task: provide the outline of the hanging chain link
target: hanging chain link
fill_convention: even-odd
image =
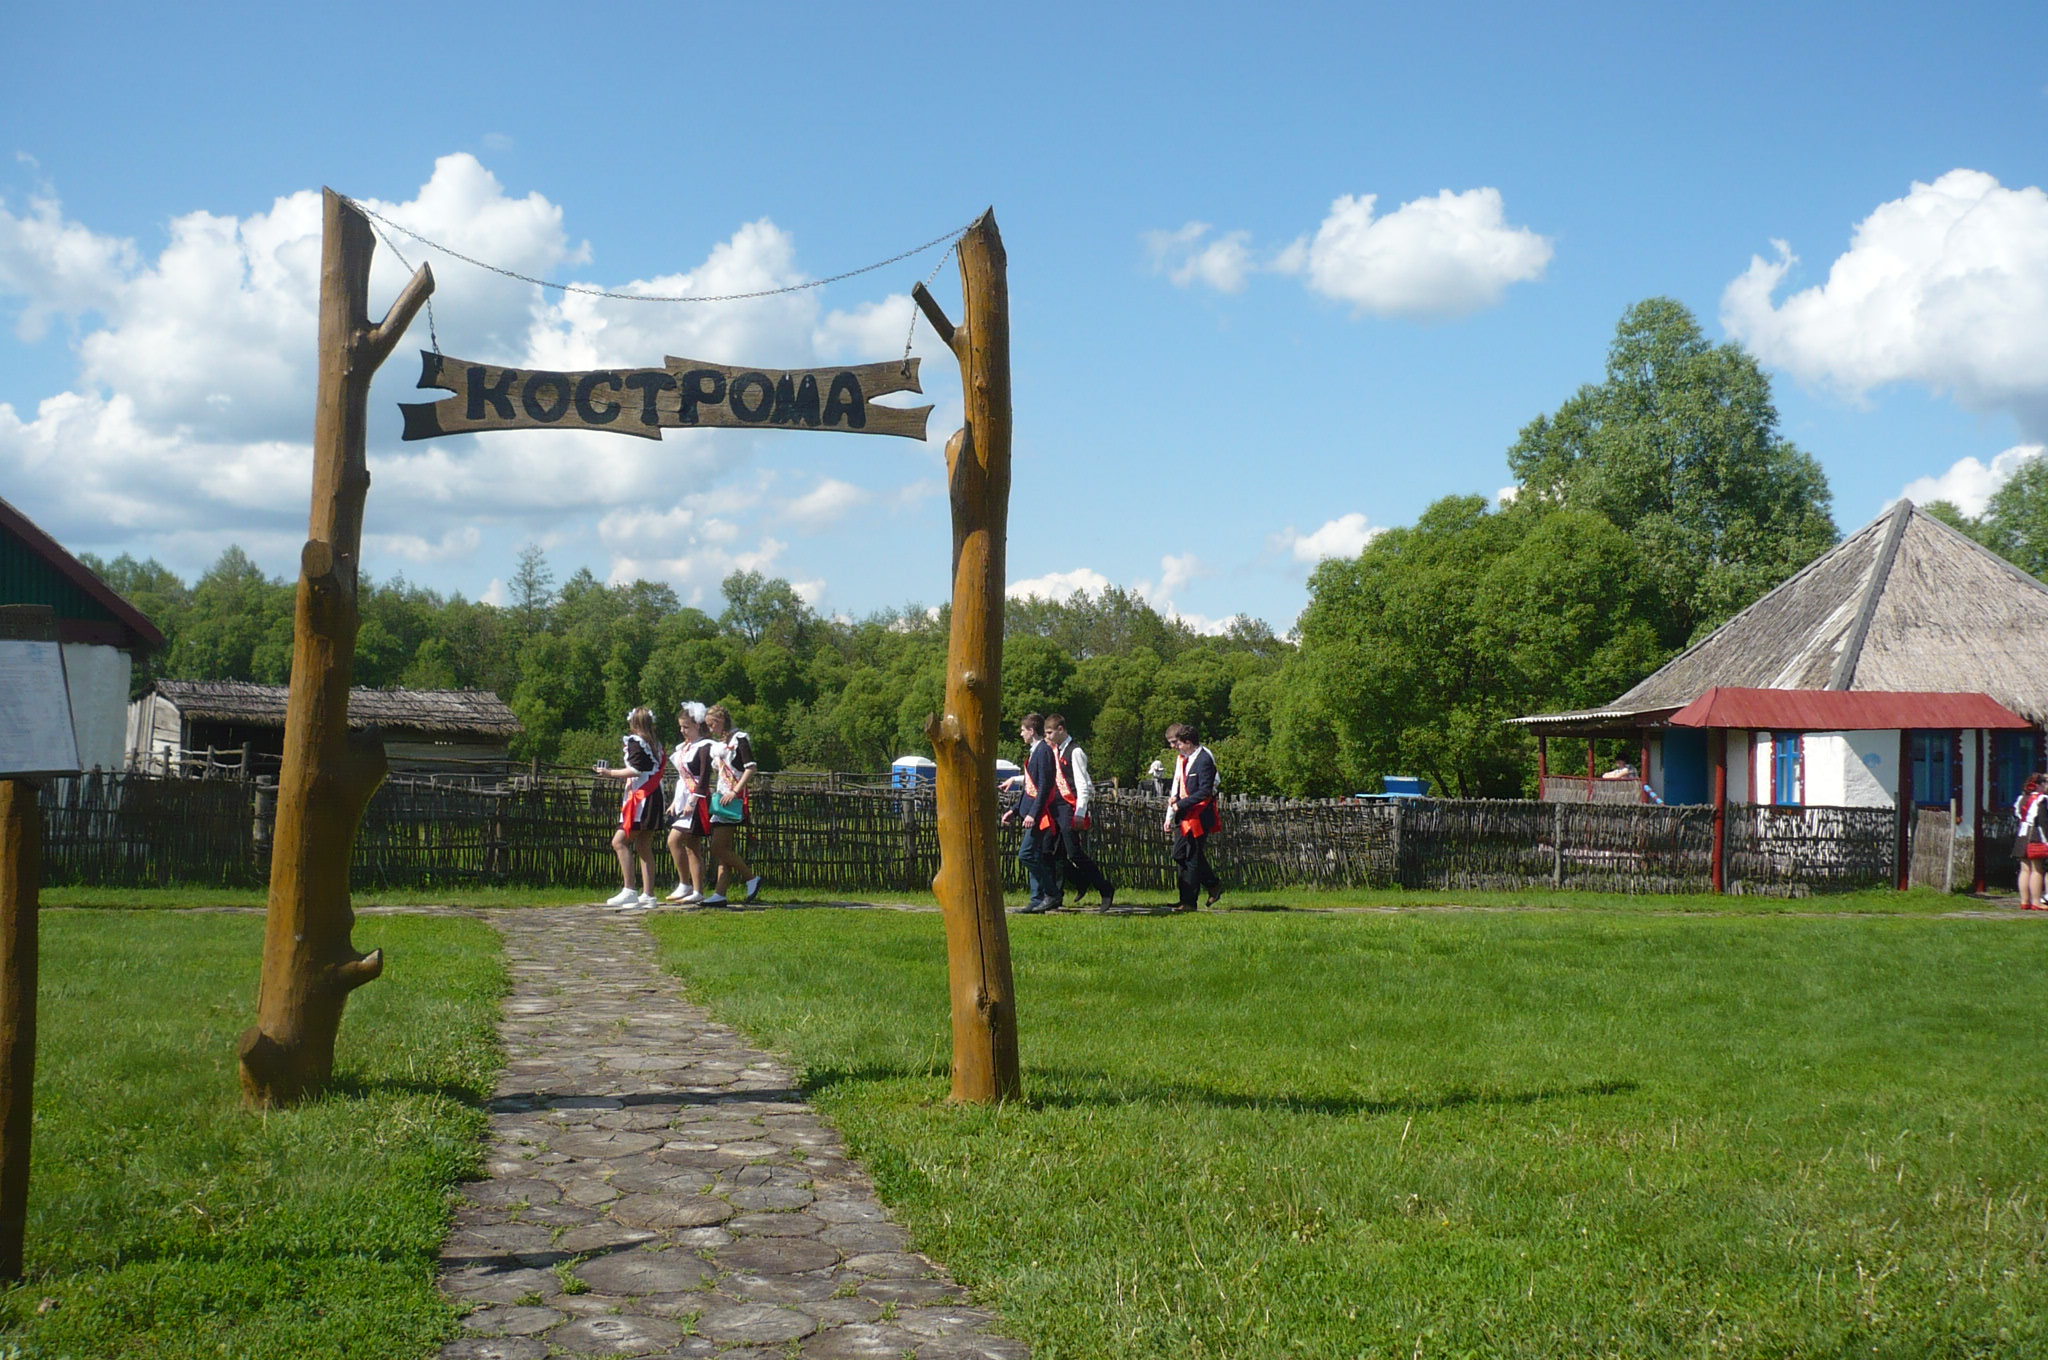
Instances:
[[[908,330],[901,371],[906,377],[909,372],[909,364],[920,310],[913,295],[911,310],[910,324]],[[927,290],[952,256],[960,238],[956,236],[922,284]]]
[[[409,274],[414,268],[385,233],[377,221],[372,221],[372,227],[379,239]],[[431,291],[425,299],[425,304],[432,352],[438,355],[442,352],[438,340]],[[360,203],[355,205],[358,209],[362,210]],[[355,200],[347,200],[353,204]]]
[[[345,200],[375,223],[381,223],[431,249],[479,268],[546,289],[616,300],[667,303],[718,303],[762,298],[822,287],[900,262],[942,244],[957,242],[973,224],[945,234],[882,261],[820,279],[784,287],[723,295],[656,295],[610,291],[599,288],[548,281],[479,260],[426,237],[374,211],[355,199]]]

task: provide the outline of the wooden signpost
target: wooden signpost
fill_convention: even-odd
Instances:
[[[54,612],[48,606],[0,606],[0,1281],[22,1278],[30,1172],[38,983],[41,820],[35,779],[78,774],[80,768]]]
[[[368,321],[367,291],[374,246],[369,222],[339,194],[325,191],[318,377],[310,522],[296,594],[294,648],[277,806],[257,1023],[238,1042],[244,1102],[259,1109],[290,1103],[323,1089],[331,1077],[336,1037],[348,994],[381,974],[382,953],[355,950],[348,876],[361,815],[387,770],[381,739],[373,732],[350,732],[347,709],[359,620],[357,597],[361,528],[369,480],[365,449],[366,403],[371,379],[434,288],[425,264],[415,273],[382,323]]]
[[[663,368],[569,372],[525,370],[474,363],[424,351],[420,388],[444,388],[458,395],[431,403],[402,403],[405,441],[503,429],[581,429],[658,439],[665,428],[773,428],[892,435],[924,440],[930,407],[904,408],[870,405],[870,397],[904,391],[919,392],[918,359],[821,370],[756,370],[670,357]]]
[[[996,840],[998,801],[994,764],[1000,732],[1007,505],[1011,479],[1011,401],[1006,256],[991,208],[958,243],[966,320],[956,328],[922,284],[912,294],[961,367],[966,424],[948,440],[947,461],[953,524],[953,596],[944,711],[926,725],[938,768],[936,790],[941,866],[932,886],[946,918],[954,1043],[952,1099],[992,1104],[1022,1093],[1016,1010]]]
[[[357,562],[368,477],[364,453],[364,408],[370,379],[434,286],[423,265],[380,325],[367,322],[367,283],[374,246],[368,219],[331,189],[325,199],[318,401],[311,531],[302,556],[293,667],[275,835],[258,1024],[243,1035],[239,1049],[245,1100],[262,1108],[316,1093],[331,1077],[335,1039],[348,993],[380,975],[382,954],[354,949],[347,875],[362,811],[386,771],[380,740],[348,729],[347,698],[357,627]],[[937,756],[941,867],[933,886],[945,912],[955,1045],[953,1099],[992,1103],[1021,1091],[1014,996],[997,854],[995,755],[999,736],[1006,524],[1011,442],[1006,257],[990,210],[959,241],[966,318],[957,329],[920,284],[913,295],[960,363],[967,418],[946,449],[953,516],[953,606],[945,711],[926,726]],[[661,368],[561,372],[507,368],[425,353],[419,386],[455,394],[432,402],[402,404],[405,440],[505,429],[586,429],[658,439],[669,428],[782,428],[923,438],[929,409],[876,405],[873,397],[919,388],[917,359],[832,369],[771,371],[669,357]]]

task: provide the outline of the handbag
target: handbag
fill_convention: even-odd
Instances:
[[[2029,839],[2026,848],[2026,859],[2031,860],[2037,860],[2048,859],[2048,844],[2036,839]]]

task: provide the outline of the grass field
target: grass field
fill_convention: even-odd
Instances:
[[[300,1357],[412,1360],[455,1332],[454,1315],[433,1286],[450,1185],[475,1169],[497,1051],[493,1034],[504,978],[494,933],[480,921],[390,916],[364,924],[357,936],[386,948],[385,977],[353,994],[344,1023],[333,1096],[287,1112],[256,1116],[240,1109],[233,1042],[252,1018],[263,921],[259,917],[211,914],[51,912],[43,918],[36,1111],[26,1284],[0,1295],[0,1356],[169,1360],[296,1360]]]
[[[659,916],[650,922],[669,964],[722,1016],[791,1055],[922,1246],[999,1309],[1041,1360],[1111,1357],[1598,1356],[2021,1356],[2048,1354],[2048,940],[2036,921],[1778,914],[1677,916],[1632,911],[1204,914],[1189,918],[1022,918],[1012,923],[1028,1099],[996,1110],[947,1106],[949,1038],[940,920],[902,912],[777,912]]]
[[[1643,913],[1940,915],[1978,913],[2019,915],[2016,896],[1978,898],[1923,889],[1901,892],[1877,890],[1794,898],[1747,895],[1628,895],[1542,889],[1510,891],[1291,888],[1267,890],[1234,889],[1223,898],[1222,909],[1243,912],[1461,908]],[[43,906],[118,910],[222,907],[263,908],[265,890],[209,887],[109,888],[72,886],[42,889]],[[609,880],[586,887],[413,889],[355,893],[357,907],[403,907],[429,905],[485,907],[549,906],[601,901],[617,889]],[[769,902],[869,901],[936,908],[931,892],[795,893],[777,888],[771,876],[767,892]],[[1173,901],[1172,893],[1137,892],[1119,895],[1122,905],[1163,908]],[[1023,906],[1025,893],[1009,894],[1009,906]]]

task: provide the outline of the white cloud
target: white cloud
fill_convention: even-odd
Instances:
[[[132,242],[98,234],[63,218],[61,204],[53,197],[39,195],[31,199],[26,215],[14,216],[0,201],[0,293],[23,297],[25,304],[16,324],[16,334],[30,341],[41,339],[52,316],[77,317],[89,311],[106,311],[116,304],[135,266],[135,252]]]
[[[1424,320],[1460,316],[1499,304],[1510,285],[1541,279],[1554,253],[1550,240],[1524,227],[1509,225],[1499,189],[1484,187],[1416,199],[1383,216],[1375,216],[1376,194],[1340,196],[1312,236],[1303,236],[1260,261],[1255,256],[1248,231],[1228,231],[1210,239],[1210,224],[1192,221],[1176,231],[1147,232],[1145,239],[1155,268],[1184,288],[1198,282],[1227,293],[1242,290],[1249,274],[1262,271],[1302,276],[1310,291],[1351,305],[1356,313]]]
[[[1010,598],[1038,598],[1051,601],[1065,601],[1078,591],[1095,594],[1111,585],[1110,579],[1097,571],[1084,567],[1065,572],[1057,572],[1030,579],[1010,582],[1005,593]]]
[[[1787,242],[1774,242],[1775,259],[1756,258],[1724,291],[1721,314],[1724,327],[1765,362],[1856,397],[1893,382],[1913,382],[1952,395],[1972,409],[2011,411],[2031,439],[2048,438],[2048,193],[2037,187],[2008,189],[1983,172],[1958,168],[1879,206],[1855,228],[1849,249],[1832,263],[1826,281],[1777,300],[1775,294],[1799,262]]]
[[[830,527],[872,502],[874,498],[870,492],[846,482],[829,477],[821,480],[815,487],[786,504],[779,512],[779,516],[813,532]]]
[[[1311,566],[1326,559],[1355,557],[1371,540],[1385,530],[1371,525],[1363,512],[1349,512],[1304,535],[1292,525],[1272,538],[1275,549],[1292,557],[1294,561]]]
[[[482,532],[472,524],[449,529],[434,540],[418,534],[396,534],[364,533],[366,550],[398,557],[417,563],[426,564],[469,558],[482,545]]]
[[[1209,574],[1209,570],[1194,553],[1180,555],[1166,555],[1161,558],[1161,578],[1159,589],[1162,594],[1170,595],[1200,576]]]
[[[39,334],[53,317],[85,318],[76,382],[26,411],[0,403],[0,466],[8,469],[7,493],[70,542],[121,541],[192,576],[230,543],[240,543],[274,571],[294,570],[309,489],[322,200],[317,191],[303,189],[243,217],[193,211],[173,220],[155,257],[67,218],[53,194],[15,215],[0,203],[0,298],[19,303],[22,333]],[[393,403],[437,397],[416,387],[416,351],[430,347],[425,314],[381,373],[370,402],[371,501],[365,525],[366,569],[384,577],[399,563],[458,563],[529,540],[585,557],[612,580],[646,571],[692,593],[735,569],[769,569],[786,547],[771,535],[783,521],[822,528],[870,495],[895,508],[928,504],[947,423],[923,446],[893,440],[903,484],[864,491],[827,478],[785,509],[760,464],[820,441],[784,432],[670,431],[659,445],[593,432],[516,431],[403,444]],[[814,290],[698,307],[549,292],[441,255],[386,225],[371,278],[371,313],[380,316],[422,259],[435,268],[434,315],[444,353],[528,367],[658,366],[667,355],[792,368],[900,356],[912,306],[903,294],[829,311]],[[409,201],[364,200],[371,212],[462,253],[531,277],[586,283],[593,252],[566,232],[563,209],[536,192],[515,197],[473,155],[445,155]],[[793,237],[765,218],[740,225],[694,266],[654,278],[598,282],[613,292],[650,296],[748,293],[807,281]],[[950,353],[925,378],[950,379]]]
[[[1360,313],[1413,318],[1458,317],[1499,303],[1509,285],[1541,279],[1554,253],[1549,240],[1527,229],[1506,224],[1502,194],[1495,188],[1485,187],[1459,192],[1444,190],[1434,197],[1414,200],[1382,217],[1374,217],[1376,194],[1339,197],[1312,239],[1288,254],[1283,263],[1304,272],[1311,290],[1352,305]]]
[[[1222,292],[1233,293],[1243,290],[1247,274],[1257,267],[1251,257],[1249,231],[1230,231],[1212,240],[1203,240],[1212,229],[1208,223],[1190,222],[1176,231],[1151,231],[1143,235],[1156,272],[1165,272],[1176,286],[1187,287],[1197,282]]]
[[[1991,497],[2028,461],[2048,453],[2048,445],[2026,444],[2010,448],[1995,456],[1988,466],[1974,457],[1964,457],[1939,476],[1917,478],[1902,489],[1902,496],[1922,505],[1938,500],[1948,500],[1964,513],[1973,517],[1983,514]]]

